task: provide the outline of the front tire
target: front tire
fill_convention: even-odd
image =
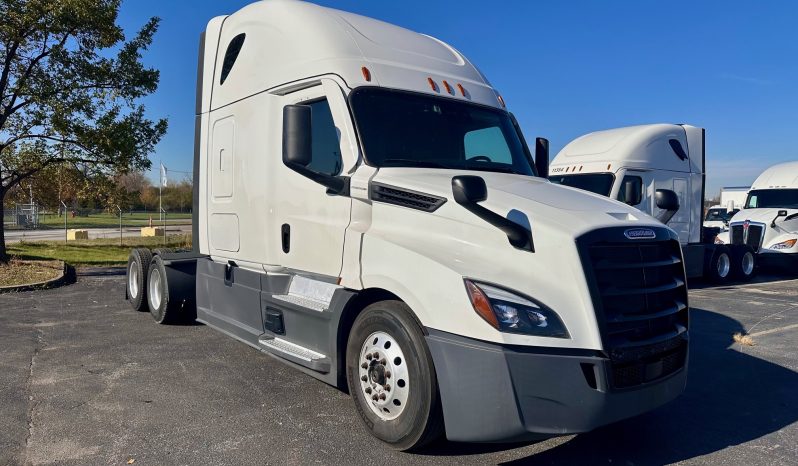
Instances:
[[[421,328],[414,319],[410,310],[404,303],[397,301],[381,301],[368,306],[356,319],[349,336],[346,354],[346,368],[348,387],[358,412],[370,433],[393,448],[401,451],[419,448],[437,439],[443,432],[443,419],[437,382],[432,357],[426,345]]]
[[[148,249],[138,248],[131,251],[126,269],[127,297],[133,309],[139,312],[147,312],[148,306],[146,297],[147,291],[147,276],[152,258],[151,252]]]

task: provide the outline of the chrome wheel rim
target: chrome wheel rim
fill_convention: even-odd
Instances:
[[[718,275],[723,278],[727,277],[729,273],[731,264],[730,258],[726,253],[720,255],[717,266]]]
[[[754,265],[754,258],[752,253],[746,252],[742,257],[742,271],[745,276],[749,276],[753,273]]]
[[[394,338],[385,332],[374,332],[366,338],[361,348],[358,363],[360,388],[369,407],[379,418],[386,421],[395,419],[400,416],[406,407],[409,396],[410,382],[407,364],[402,349]]]
[[[139,274],[138,269],[135,262],[131,264],[128,273],[128,282],[130,297],[135,299],[139,293],[139,283],[138,285],[139,278]]]
[[[161,305],[162,300],[161,279],[159,270],[155,267],[150,273],[148,288],[149,299],[151,308],[153,310],[159,309]]]

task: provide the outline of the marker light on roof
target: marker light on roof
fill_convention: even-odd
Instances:
[[[443,84],[445,89],[447,93],[452,94],[453,94],[453,89],[446,80],[443,80]]]
[[[364,65],[361,69],[362,74],[364,78],[367,82],[370,82],[371,80],[372,79],[370,70],[366,67]]]
[[[504,100],[502,96],[501,95],[497,95],[497,98],[499,102],[502,106],[504,108],[506,108],[506,105]]]
[[[429,85],[433,91],[438,92],[438,87],[434,80],[430,77],[428,77],[427,80]]]
[[[457,87],[463,97],[467,96],[464,88],[461,83],[460,85],[458,82]]]

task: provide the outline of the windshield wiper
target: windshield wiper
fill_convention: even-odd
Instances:
[[[382,165],[389,164],[399,164],[397,166],[417,167],[440,168],[452,168],[443,164],[436,162],[425,160],[410,159],[394,158],[389,158],[382,161]]]

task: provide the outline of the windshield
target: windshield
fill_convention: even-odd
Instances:
[[[753,190],[749,192],[746,204],[746,208],[798,208],[798,189],[765,189],[763,190]]]
[[[504,111],[451,99],[406,92],[373,88],[359,88],[351,94],[350,101],[367,164],[378,167],[415,167],[491,171],[531,175],[535,174],[532,162],[509,114]]]
[[[714,208],[708,210],[704,221],[727,221],[731,219],[739,210],[738,208],[728,212],[726,208]]]
[[[558,175],[548,177],[552,183],[573,187],[581,189],[605,196],[610,196],[614,180],[614,175],[610,173],[601,173],[599,174]]]

